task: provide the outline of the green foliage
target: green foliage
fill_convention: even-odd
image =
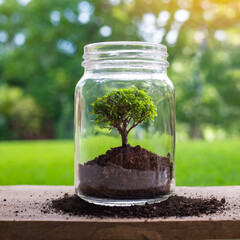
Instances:
[[[18,137],[27,138],[39,133],[41,129],[42,125],[41,126],[42,117],[42,113],[41,108],[37,105],[35,101],[32,97],[27,96],[16,102],[16,103],[13,108],[12,113],[12,121],[15,135],[16,133]],[[25,135],[20,135],[23,134]]]
[[[10,116],[12,112],[14,105],[22,98],[23,94],[21,88],[17,87],[9,87],[6,85],[2,85],[4,86],[0,86],[0,112],[6,116]]]
[[[156,115],[156,108],[150,96],[149,97],[145,91],[137,89],[135,86],[132,88],[115,90],[108,94],[98,99],[93,103],[93,110],[91,114],[97,114],[95,121],[103,127],[110,128],[108,129],[116,128],[121,135],[127,135],[133,128],[149,119],[153,120]]]
[[[11,134],[14,132],[11,115],[13,98],[17,98],[16,88],[25,97],[32,97],[44,116],[41,122],[41,128],[45,130],[47,125],[54,137],[65,138],[73,136],[73,96],[76,83],[83,73],[83,68],[80,67],[84,45],[95,42],[127,40],[138,40],[157,41],[168,45],[170,67],[168,69],[168,73],[176,88],[177,114],[177,121],[193,127],[197,125],[206,124],[223,127],[227,129],[233,125],[240,126],[239,96],[240,92],[239,81],[240,76],[239,67],[239,12],[238,1],[234,0],[224,1],[210,1],[206,5],[204,0],[196,1],[181,1],[177,0],[165,1],[154,0],[148,1],[144,0],[122,1],[96,0],[54,0],[48,1],[32,0],[26,5],[20,3],[23,1],[10,0],[0,1],[0,88],[7,86],[10,95],[6,97],[0,94],[0,139],[14,139],[24,135],[24,129],[19,129],[19,134]],[[184,9],[190,12],[190,18],[185,22],[178,22],[174,16],[179,9]],[[112,34],[107,37],[100,34],[100,30],[104,25],[112,28]],[[215,36],[218,29],[225,31],[227,36],[226,40],[218,41]],[[167,40],[169,35],[173,29],[177,34],[177,42],[171,45]],[[85,9],[90,9],[89,21],[84,22],[78,21],[82,12],[85,17]],[[145,13],[151,14],[148,27],[138,29],[143,19],[148,19]],[[169,12],[170,19],[166,22],[158,15],[164,11]],[[19,33],[25,40],[20,44],[15,41]],[[214,14],[206,18],[214,6]],[[165,33],[161,41],[159,35],[163,32]],[[140,32],[145,29],[145,35]],[[36,134],[36,138],[41,136]]]
[[[111,40],[134,40],[139,39],[135,26],[130,34],[125,34],[125,28],[131,24],[131,18],[128,13],[129,9],[123,9],[118,6],[114,7],[110,2],[94,0],[87,1],[75,0],[30,1],[26,6],[15,0],[7,0],[0,4],[0,35],[2,31],[8,35],[6,42],[4,42],[0,39],[0,89],[2,84],[6,84],[10,88],[19,88],[24,96],[31,96],[35,102],[42,110],[42,114],[44,117],[41,122],[41,128],[45,130],[48,125],[49,132],[54,132],[54,137],[65,138],[73,138],[73,121],[74,89],[77,82],[83,73],[83,68],[80,67],[83,53],[83,49],[84,45],[95,42],[101,42]],[[0,111],[0,127],[1,133],[3,128],[8,128],[11,133],[15,131],[11,124],[11,121],[6,112],[11,112],[10,105],[4,105],[4,112]],[[24,128],[21,133],[11,135],[9,132],[4,135],[0,134],[0,139],[17,138],[25,138]],[[112,35],[107,38],[100,34],[100,28],[106,25],[112,28]],[[90,14],[89,22],[81,22],[79,19],[80,14],[89,10]],[[15,44],[17,34],[23,34],[26,41],[22,44]],[[47,133],[42,132],[34,138],[44,137],[48,137]]]
[[[6,85],[2,85],[4,86],[0,86],[0,132],[1,130],[0,139],[5,139],[9,137],[10,133],[9,126],[13,130],[11,133],[11,138],[30,138],[39,134],[42,127],[42,121],[43,117],[42,114],[42,110],[36,102],[34,98],[31,96],[24,95],[23,91],[18,87],[9,87]]]

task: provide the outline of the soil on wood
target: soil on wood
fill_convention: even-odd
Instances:
[[[170,186],[172,178],[173,165],[170,159],[170,153],[166,158],[158,155],[138,146],[134,147],[127,145],[128,146],[112,148],[104,154],[99,156],[93,160],[89,161],[83,165],[79,164],[79,173],[80,181],[79,190],[82,194],[94,197],[120,199],[133,199],[156,198],[169,193],[170,191]]]
[[[164,218],[172,216],[180,217],[189,216],[200,216],[204,214],[212,214],[225,209],[225,199],[218,200],[214,197],[210,199],[194,198],[189,198],[175,195],[170,197],[166,201],[158,203],[152,204],[145,204],[144,206],[140,206],[136,205],[127,207],[116,207],[100,206],[96,205],[86,202],[76,195],[71,195],[65,194],[64,197],[57,199],[51,201],[44,209],[44,213],[55,212],[61,214],[68,214],[74,216],[83,216],[103,218],[103,217],[124,218],[155,218],[164,217]]]

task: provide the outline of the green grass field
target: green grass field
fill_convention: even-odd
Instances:
[[[74,163],[74,148],[73,141],[20,141],[18,142],[0,142],[0,185],[26,184],[59,185],[73,185]],[[192,186],[230,185],[240,185],[240,140],[226,140],[213,142],[198,141],[180,142],[176,144],[176,177],[177,185]]]

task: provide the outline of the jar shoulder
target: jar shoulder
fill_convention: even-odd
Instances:
[[[137,85],[140,82],[144,82],[148,85],[152,85],[161,87],[164,86],[168,88],[169,89],[174,90],[174,86],[171,80],[167,74],[166,73],[148,74],[133,74],[135,73],[130,74],[126,74],[126,73],[121,74],[116,74],[83,74],[83,75],[78,82],[76,86],[75,90],[82,88],[86,85],[90,85],[94,86],[95,85],[99,85],[108,83],[112,85],[116,82],[116,87],[118,82],[125,82],[123,83],[129,82],[129,85],[134,85],[135,81]]]

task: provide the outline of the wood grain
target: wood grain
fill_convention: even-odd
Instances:
[[[171,217],[165,219],[161,218],[149,220],[150,219],[116,219],[106,218],[102,219],[53,214],[45,214],[41,212],[42,205],[51,199],[59,197],[65,193],[74,194],[73,187],[67,186],[0,186],[0,240],[15,240],[19,239],[28,240],[69,240],[83,240],[87,239],[116,240],[131,239],[138,240],[181,239],[240,239],[240,186],[216,187],[176,187],[176,194],[181,196],[202,197],[209,197],[214,196],[220,199],[225,196],[229,209],[221,213],[217,213],[212,215],[197,217],[187,217],[179,218]]]

